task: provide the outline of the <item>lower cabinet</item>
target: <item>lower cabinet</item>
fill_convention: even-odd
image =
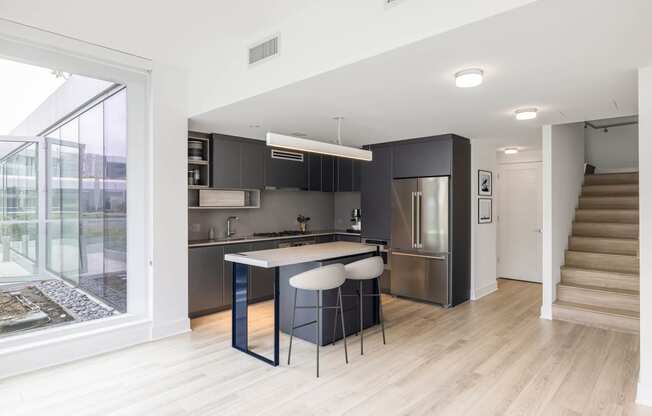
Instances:
[[[223,295],[222,291],[223,279],[222,267],[223,259],[223,247],[219,246],[213,246],[209,247],[189,248],[189,280],[188,288],[189,314],[190,318],[218,311],[223,305]]]
[[[340,241],[357,242],[357,243],[361,242],[361,237],[356,235],[349,235],[337,234],[335,237],[335,241]]]

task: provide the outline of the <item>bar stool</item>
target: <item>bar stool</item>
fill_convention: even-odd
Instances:
[[[360,347],[361,355],[363,355],[363,327],[364,323],[363,318],[363,297],[378,297],[379,307],[379,315],[382,332],[383,344],[386,344],[385,332],[382,308],[382,300],[380,288],[380,278],[383,274],[384,266],[381,256],[375,256],[344,265],[345,269],[346,279],[359,281],[358,298],[358,303],[360,318],[359,328],[360,330]],[[372,280],[377,279],[378,293],[363,295],[363,282],[366,280]],[[335,319],[337,319],[337,309]],[[350,296],[357,296],[355,295],[347,295]]]
[[[323,309],[338,309],[338,306],[320,306],[321,293],[326,290],[338,289],[338,301],[339,309],[342,309],[342,298],[341,287],[346,280],[344,266],[341,264],[332,264],[317,268],[295,275],[289,279],[290,286],[295,288],[291,331],[288,355],[288,365],[290,365],[291,352],[294,330],[312,324],[316,324],[316,374],[319,378],[319,355],[320,333],[320,314]],[[296,309],[316,309],[316,320],[295,327],[295,321]],[[296,306],[298,289],[316,292],[316,306]],[[348,365],[348,354],[346,340],[346,334],[344,328],[344,317],[342,312],[342,317],[341,321],[344,340],[345,361]]]

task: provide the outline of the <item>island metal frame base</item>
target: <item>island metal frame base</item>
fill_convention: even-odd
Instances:
[[[274,355],[271,359],[248,349],[248,307],[249,273],[249,266],[244,264],[237,263],[233,263],[232,321],[232,347],[275,367],[279,365],[280,343],[279,337],[280,331],[280,313],[279,309],[280,305],[279,292],[279,267],[274,268]]]

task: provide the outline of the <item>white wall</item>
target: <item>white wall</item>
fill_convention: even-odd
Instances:
[[[519,163],[542,162],[542,151],[539,149],[530,149],[528,150],[523,150],[516,154],[512,154],[508,155],[503,152],[505,151],[498,151],[496,157],[497,163],[502,164]]]
[[[641,161],[639,173],[639,208],[640,216],[639,220],[640,258],[640,366],[637,402],[652,407],[652,250],[652,67],[639,70],[639,157]]]
[[[492,292],[497,289],[496,252],[496,208],[494,204],[492,214],[494,218],[493,222],[489,224],[478,224],[478,185],[477,177],[479,169],[491,171],[496,175],[496,149],[495,144],[484,142],[480,140],[471,140],[471,177],[472,185],[471,190],[472,194],[471,237],[471,299],[475,300]],[[497,191],[494,179],[493,199],[495,204],[496,200],[495,196]]]
[[[639,125],[634,125],[622,126],[609,128],[607,133],[600,129],[585,128],[585,143],[586,161],[596,166],[596,173],[603,173],[621,171],[632,171],[637,170],[639,165],[638,131]]]
[[[556,298],[556,286],[560,279],[560,268],[564,261],[564,253],[566,249],[583,180],[584,162],[585,158],[584,149],[584,129],[582,123],[552,126],[548,125],[543,127],[543,281],[543,300],[541,310],[541,318],[552,319],[551,305]]]
[[[153,320],[152,335],[154,339],[190,330],[190,322],[188,316],[188,253],[187,238],[188,234],[187,207],[187,137],[188,131],[186,102],[181,98],[187,94],[187,84],[186,75],[183,71],[159,64],[155,64],[151,75],[153,112],[153,168],[151,181],[152,187],[152,280],[152,316]]]

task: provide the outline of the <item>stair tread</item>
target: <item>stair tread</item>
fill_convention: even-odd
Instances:
[[[608,292],[626,295],[636,296],[640,296],[640,293],[637,291],[615,288],[607,288],[599,286],[585,285],[578,284],[574,283],[564,282],[563,281],[558,284],[561,286],[576,288],[581,289],[597,291],[602,292]]]
[[[603,222],[595,222],[595,220],[591,220],[593,221],[574,221],[575,224],[581,224],[584,226],[590,225],[601,226],[627,226],[631,227],[634,226],[638,227],[640,223],[626,223],[609,221]]]
[[[592,312],[605,314],[615,316],[633,318],[638,320],[640,316],[639,312],[627,310],[612,308],[602,307],[591,305],[581,304],[569,302],[561,301],[558,300],[554,302],[553,306],[558,306],[570,309],[578,309]]]
[[[575,235],[571,235],[571,238],[575,239],[598,240],[608,242],[637,242],[640,240],[636,238],[613,237],[591,236]]]
[[[575,270],[583,272],[592,272],[598,274],[607,274],[618,275],[625,278],[638,278],[641,276],[636,273],[623,272],[613,271],[608,271],[596,269],[589,269],[580,267],[563,265],[561,268],[563,270],[567,270],[571,271]]]
[[[621,257],[638,258],[638,256],[634,255],[623,254],[603,253],[589,252],[574,250],[567,250],[567,253],[576,253],[587,254],[596,255],[602,257],[608,256],[615,257]]]

